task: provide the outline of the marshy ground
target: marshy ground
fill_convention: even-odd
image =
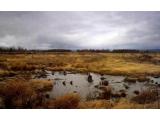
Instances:
[[[22,54],[1,54],[0,59],[0,107],[3,108],[159,108],[159,98],[160,76],[160,53],[107,53],[85,52],[56,52],[50,53],[44,52],[46,53]],[[91,78],[88,77],[91,75]]]

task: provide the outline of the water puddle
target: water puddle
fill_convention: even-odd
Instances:
[[[96,99],[102,91],[97,86],[103,81],[108,81],[108,85],[111,87],[112,91],[112,93],[118,93],[125,92],[126,96],[126,97],[130,98],[136,95],[135,92],[135,91],[139,91],[140,92],[144,90],[153,85],[158,84],[160,83],[160,78],[156,78],[150,77],[149,76],[150,80],[149,82],[138,82],[134,83],[124,82],[124,80],[125,76],[121,76],[103,75],[103,76],[99,74],[94,73],[90,73],[91,77],[92,75],[92,82],[88,82],[88,76],[89,75],[80,73],[64,72],[56,72],[46,71],[47,75],[47,79],[51,79],[55,80],[53,89],[49,93],[49,94],[51,98],[55,98],[66,94],[69,93],[76,93],[80,94],[80,95],[83,100]]]

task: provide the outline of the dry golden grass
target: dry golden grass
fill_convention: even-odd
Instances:
[[[35,92],[29,84],[28,82],[20,80],[12,80],[8,81],[4,84],[1,85],[0,92],[0,96],[3,98],[4,102],[5,108],[30,108],[34,106],[34,102],[36,99],[36,94]]]
[[[151,90],[153,89],[149,89],[144,91],[143,91],[138,95],[132,98],[132,100],[140,104],[152,103],[153,102],[158,100],[158,91],[155,89]]]
[[[113,107],[113,103],[109,102],[111,101],[103,100],[94,100],[92,101],[80,102],[78,106],[79,109],[109,109]]]
[[[54,82],[53,80],[37,80],[33,79],[35,80],[30,80],[29,82],[32,87],[37,91],[43,92],[44,91],[48,91],[52,90]]]
[[[17,72],[5,70],[0,69],[0,76],[1,78],[6,77],[11,77],[17,74],[15,73]]]
[[[141,104],[139,104],[128,101],[130,100],[124,99],[123,98],[121,99],[114,105],[113,109],[142,109],[145,107]]]
[[[63,96],[56,98],[56,100],[51,100],[46,103],[44,107],[47,108],[62,109],[74,109],[78,108],[78,105],[80,101],[80,96],[78,94],[72,93],[68,93],[70,94],[67,94]]]
[[[122,98],[117,102],[116,102],[112,108],[113,109],[159,109],[160,107],[160,105],[158,101],[152,102],[153,103],[140,104],[129,100],[124,98]]]
[[[9,65],[9,69],[16,71],[29,71],[37,69],[34,67],[36,66],[25,64],[27,63],[20,62],[16,62],[14,63]]]
[[[44,91],[44,85],[48,87],[47,88],[45,87],[45,90],[49,88],[51,87],[50,85],[54,83],[52,81],[42,80],[28,80],[30,81],[22,80],[10,80],[5,82],[1,82],[0,87],[0,97],[4,100],[0,102],[2,102],[0,106],[3,106],[2,103],[4,103],[4,109],[5,108],[43,108],[62,109],[112,109],[110,108],[119,109],[132,109],[155,108],[159,108],[159,102],[154,100],[154,95],[157,99],[156,93],[155,92],[151,93],[149,93],[153,91],[146,91],[134,98],[136,100],[131,101],[125,98],[118,100],[119,101],[112,102],[109,100],[98,100],[84,101],[80,101],[80,97],[78,94],[74,93],[67,94],[63,96],[59,97],[55,99],[51,99],[46,102],[44,99],[45,96],[40,92]],[[146,100],[151,100],[148,103]],[[146,101],[144,102],[142,100]]]
[[[57,70],[64,70],[82,72],[93,72],[106,74],[119,75],[125,75],[137,77],[138,76],[143,76],[138,80],[142,81],[146,80],[145,77],[147,75],[160,75],[160,53],[155,54],[151,53],[146,55],[139,53],[86,53],[70,52],[68,53],[50,53],[28,54],[24,54],[4,55],[4,54],[0,56],[0,80],[2,80],[6,77],[14,76],[16,73],[16,77],[18,80],[17,76],[24,77],[25,75],[29,76],[33,75],[36,69],[43,69],[56,71]],[[5,103],[7,107],[27,107],[29,99],[35,96],[36,92],[40,92],[45,91],[52,89],[53,85],[53,81],[41,80],[30,80],[26,81],[22,81],[12,82],[8,82],[7,81],[8,85],[4,87],[0,87],[0,91],[1,95],[5,99]],[[79,96],[75,94],[69,94],[50,101],[46,104],[46,108],[113,108],[144,108],[144,104],[140,104],[124,99],[120,100],[117,104],[111,104],[104,100],[100,100],[84,102],[79,102],[80,100]],[[153,107],[152,103],[148,104],[148,108]]]
[[[160,54],[149,54],[151,57],[152,55],[151,60],[141,60],[143,55],[144,54],[136,53],[131,53],[133,54],[127,53],[63,53],[59,54],[55,53],[50,54],[44,53],[46,54],[19,54],[12,56],[14,55],[5,55],[1,56],[2,61],[0,61],[0,63],[5,65],[8,69],[13,70],[21,70],[19,71],[25,70],[29,70],[40,69],[44,68],[50,70],[72,70],[82,72],[92,71],[93,72],[109,74],[118,75],[133,75],[142,74],[140,75],[150,74],[155,75],[160,73],[160,67],[158,62],[160,61]]]

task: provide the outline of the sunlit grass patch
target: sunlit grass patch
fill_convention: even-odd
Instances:
[[[78,108],[78,105],[80,101],[80,96],[78,94],[74,93],[70,93],[68,94],[67,94],[63,96],[56,98],[56,100],[52,100],[48,101],[48,103],[44,106],[48,108],[63,109],[74,109]]]
[[[78,108],[83,109],[109,109],[113,107],[113,103],[109,101],[105,100],[94,100],[92,101],[80,102]]]
[[[121,98],[114,106],[113,109],[140,109],[144,108],[144,106],[140,104],[136,103],[134,103],[126,99]]]

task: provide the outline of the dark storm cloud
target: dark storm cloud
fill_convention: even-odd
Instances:
[[[4,12],[0,11],[0,46],[20,46],[31,49],[43,49],[56,48],[74,49],[78,48],[78,49],[82,48],[111,49],[127,48],[138,49],[151,49],[160,47],[160,12]]]

